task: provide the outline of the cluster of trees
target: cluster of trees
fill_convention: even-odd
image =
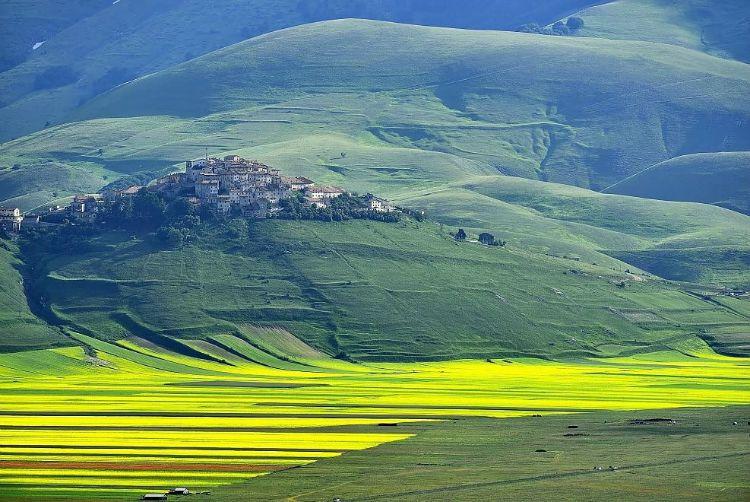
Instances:
[[[329,201],[328,207],[316,207],[305,205],[303,196],[299,193],[298,197],[280,201],[281,210],[275,216],[281,219],[333,221],[345,221],[351,219],[366,219],[385,222],[400,222],[400,213],[396,212],[384,213],[370,210],[364,198],[356,195],[344,194]]]
[[[489,246],[494,246],[503,247],[506,245],[506,241],[502,240],[502,241],[496,239],[494,235],[489,233],[484,232],[479,234],[478,240],[481,244]],[[466,240],[468,236],[463,228],[459,228],[457,232],[453,236],[456,241],[462,242]]]
[[[27,227],[23,229],[21,244],[24,255],[37,257],[48,254],[63,254],[68,255],[81,254],[92,250],[94,246],[90,239],[100,233],[93,225],[61,225],[45,228]]]
[[[558,21],[554,23],[551,27],[547,26],[542,26],[537,23],[530,23],[520,26],[517,30],[518,32],[560,36],[569,35],[575,33],[585,26],[582,18],[574,16],[568,18],[566,22]]]
[[[99,206],[99,216],[95,222],[78,222],[74,225],[66,225],[27,232],[29,240],[49,243],[41,245],[51,251],[58,247],[74,251],[82,251],[89,237],[99,234],[104,230],[114,228],[136,232],[155,231],[158,239],[173,248],[192,239],[193,229],[199,225],[202,217],[186,199],[177,199],[167,204],[159,194],[143,190],[131,198],[123,198]],[[67,217],[62,215],[56,220],[52,217],[46,217],[44,221],[56,223],[67,223]]]
[[[207,214],[199,214],[195,207],[184,198],[178,198],[168,203],[158,194],[147,190],[141,190],[131,198],[122,198],[106,206],[101,214],[100,221],[109,227],[133,230],[156,230],[156,237],[168,247],[179,247],[184,243],[193,241],[196,227],[200,225],[202,220],[211,216]]]

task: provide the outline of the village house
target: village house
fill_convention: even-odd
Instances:
[[[121,191],[120,194],[125,197],[131,197],[136,195],[144,187],[139,185],[133,185]]]
[[[23,214],[19,208],[0,207],[0,228],[11,231],[16,232],[20,231],[22,222],[23,222],[24,218]]]
[[[327,207],[331,199],[337,198],[345,193],[343,189],[338,187],[324,186],[320,187],[316,186],[305,188],[304,192],[306,200],[309,204],[319,207]]]
[[[70,214],[75,217],[90,216],[96,213],[104,200],[103,196],[99,194],[87,194],[85,195],[75,195],[71,204],[67,207]]]
[[[302,191],[310,188],[314,186],[314,182],[308,178],[302,177],[294,177],[290,178],[286,178],[285,180],[293,191]]]
[[[145,187],[139,185],[133,185],[121,190],[106,190],[101,193],[105,200],[111,202],[123,198],[127,198],[135,196],[140,190]]]
[[[378,212],[390,212],[395,209],[388,200],[377,197],[372,194],[368,193],[365,197],[365,201],[368,205],[368,209]]]

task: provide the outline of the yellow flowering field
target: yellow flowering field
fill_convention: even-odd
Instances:
[[[272,368],[248,362],[231,365],[207,361],[145,347],[135,341],[121,341],[116,345],[98,342],[95,359],[79,347],[0,355],[0,498],[50,497],[74,500],[105,499],[132,500],[144,492],[188,485],[194,491],[234,482],[410,437],[399,430],[397,423],[475,416],[502,418],[535,414],[741,404],[750,403],[750,362],[702,351],[695,357],[664,353],[620,359],[556,362],[537,360],[508,360],[359,364],[323,359],[306,361],[311,371]]]

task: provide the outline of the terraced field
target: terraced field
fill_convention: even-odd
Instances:
[[[501,418],[589,411],[742,404],[750,401],[750,362],[719,356],[696,344],[690,356],[660,353],[637,357],[564,363],[535,360],[469,360],[438,363],[351,363],[329,358],[280,330],[263,330],[264,348],[238,338],[216,337],[226,348],[226,360],[214,349],[214,360],[188,356],[153,347],[137,337],[113,344],[70,332],[83,346],[1,355],[0,369],[0,499],[135,500],[139,494],[187,485],[194,490],[209,490],[391,442],[405,440],[420,431],[405,424],[483,417]],[[266,354],[266,360],[253,363],[239,354]],[[270,354],[283,348],[291,352],[277,360]],[[205,347],[197,344],[196,353],[206,355]]]

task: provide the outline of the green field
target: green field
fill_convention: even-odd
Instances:
[[[147,184],[162,175],[183,170],[186,159],[233,154],[360,195],[371,192],[403,208],[399,222],[242,219],[168,205],[152,219],[101,213],[96,222],[27,227],[17,236],[0,230],[0,502],[136,501],[146,493],[187,486],[196,501],[537,500],[750,500],[750,188],[750,15],[746,0],[463,0],[211,0],[0,0],[0,205],[38,211],[110,185]],[[584,27],[565,36],[519,32],[524,22],[546,26],[580,15]],[[503,245],[480,245],[480,232],[491,232]],[[161,238],[179,226],[179,243]],[[461,243],[453,237],[460,227],[469,235]]]
[[[356,499],[401,493],[406,500],[490,493],[507,482],[521,498],[528,497],[528,489],[565,490],[572,497],[584,487],[604,491],[611,476],[625,476],[634,482],[618,482],[618,492],[633,498],[646,478],[653,486],[653,468],[669,474],[668,483],[658,488],[676,498],[696,488],[695,480],[678,474],[683,468],[729,469],[719,482],[699,484],[697,495],[727,497],[747,494],[750,481],[738,465],[748,453],[745,446],[747,410],[660,411],[664,408],[747,404],[750,393],[747,362],[698,350],[692,358],[671,352],[607,360],[582,359],[578,362],[548,362],[528,359],[410,363],[352,364],[327,357],[277,330],[258,335],[267,350],[291,350],[285,362],[299,365],[297,369],[283,369],[242,361],[216,362],[155,348],[143,341],[112,344],[70,332],[73,338],[86,346],[0,355],[0,500],[134,500],[142,493],[182,486],[214,492],[207,500],[278,499],[294,495],[301,500],[325,500],[334,496]],[[627,419],[665,416],[676,418],[678,426],[628,426]],[[623,471],[586,476],[595,465],[618,465]],[[556,415],[597,410],[648,410],[615,414]],[[237,351],[253,345],[237,340]],[[511,419],[539,414],[546,418]],[[740,419],[742,428],[729,425]]]
[[[194,231],[195,243],[176,249],[166,249],[150,235],[134,236],[125,232],[105,232],[77,246],[63,240],[43,249],[29,243],[26,256],[32,304],[38,304],[47,321],[106,340],[126,339],[135,335],[161,347],[193,354],[227,344],[215,338],[227,334],[257,342],[253,326],[282,327],[324,352],[346,359],[400,361],[513,356],[556,357],[606,357],[670,349],[689,353],[701,336],[749,332],[749,314],[716,302],[718,290],[699,286],[671,284],[615,262],[595,264],[578,258],[531,253],[511,240],[505,247],[487,247],[474,242],[455,243],[447,228],[430,222],[402,221],[394,224],[365,221],[333,223],[275,220],[248,222],[237,219],[225,223],[207,222]],[[207,340],[207,346],[173,346],[174,340]],[[290,352],[286,348],[273,352],[277,356]]]
[[[750,419],[750,408],[744,406],[718,409],[701,409],[599,412],[576,415],[512,418],[501,420],[466,418],[431,424],[407,423],[399,429],[417,434],[411,438],[321,461],[287,472],[279,472],[240,484],[217,488],[211,495],[219,500],[292,500],[307,501],[332,500],[406,500],[410,501],[511,499],[516,500],[601,500],[615,498],[619,500],[745,500],[750,494],[750,485],[745,467],[748,459],[747,425],[733,426],[734,421]],[[645,417],[674,419],[676,424],[634,424],[632,420]]]

